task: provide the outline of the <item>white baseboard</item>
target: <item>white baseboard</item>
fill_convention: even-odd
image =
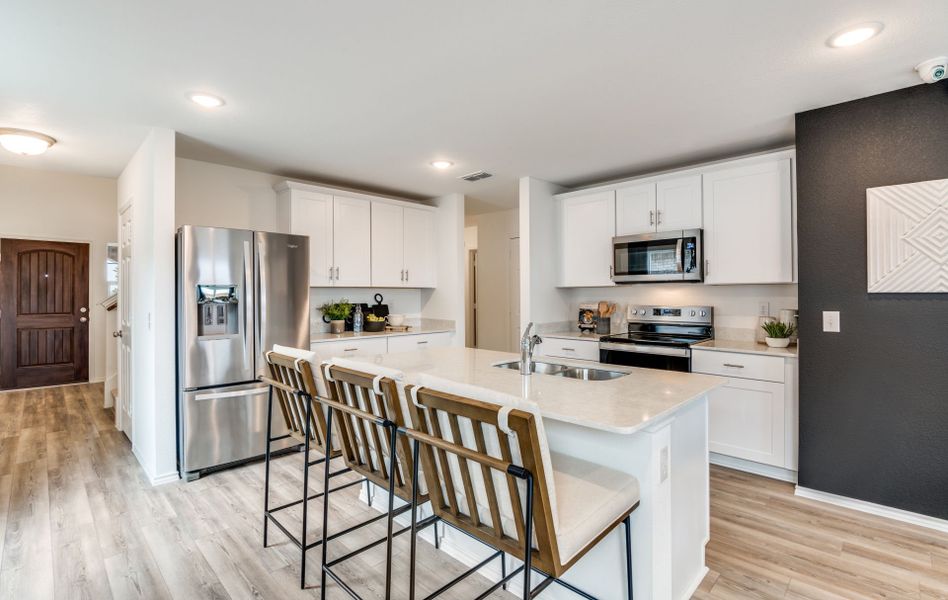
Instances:
[[[150,476],[149,479],[150,483],[153,487],[166,484],[175,482],[179,480],[179,474],[176,470],[162,475],[154,476]]]
[[[795,489],[795,495],[804,498],[820,501],[874,515],[889,518],[894,520],[948,533],[948,520],[938,518],[869,502],[803,487],[798,485]]]
[[[709,455],[709,462],[712,464],[746,472],[766,477],[796,484],[798,479],[796,471],[764,464],[711,452]]]
[[[706,577],[710,570],[706,565],[702,570],[699,577],[686,589],[685,593],[681,596],[681,600],[689,600],[694,595],[698,588],[702,583],[705,577]]]

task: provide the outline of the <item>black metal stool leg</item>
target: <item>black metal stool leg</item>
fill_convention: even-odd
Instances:
[[[523,599],[527,600],[533,597],[531,591],[531,573],[533,524],[532,520],[533,514],[533,476],[527,471],[526,480],[527,484],[526,501],[526,518],[524,538],[525,547],[524,562],[524,574]]]
[[[393,546],[394,506],[395,492],[395,488],[397,477],[397,452],[396,448],[397,440],[397,427],[393,424],[388,424],[391,431],[389,439],[390,443],[389,450],[390,454],[389,469],[389,488],[387,528],[386,569],[385,599],[389,600],[391,596],[392,562]]]
[[[268,530],[269,520],[268,516],[269,508],[269,492],[270,470],[271,451],[272,421],[273,388],[272,384],[269,388],[267,408],[267,423],[266,438],[265,461],[264,503],[263,530],[263,546],[266,548],[268,544]]]
[[[307,395],[301,395],[306,405],[306,417],[304,455],[303,490],[302,517],[301,554],[301,570],[300,585],[301,589],[305,589],[306,558],[307,544],[308,510],[309,486],[309,463],[310,445],[312,421],[312,398]],[[328,473],[329,471],[328,460],[324,470]],[[328,490],[328,486],[323,489]]]
[[[323,499],[322,543],[321,548],[322,555],[321,560],[321,600],[325,600],[326,596],[326,588],[327,578],[326,565],[327,561],[329,498],[328,492]],[[330,408],[327,413],[327,424],[326,447],[327,457],[331,456],[332,452],[332,438],[333,415],[334,411]],[[330,474],[330,470],[327,465],[324,475],[324,490],[328,490]]]
[[[632,560],[631,537],[631,514],[624,519],[625,533],[626,559],[627,577],[627,594],[628,600],[633,600],[633,583]]]
[[[438,522],[436,521],[433,526],[434,528],[434,545],[435,549],[440,549],[440,537],[438,525]]]
[[[409,592],[409,600],[415,600],[416,557],[417,537],[417,508],[418,490],[419,464],[419,443],[414,439],[412,453],[413,462],[412,479],[411,525],[410,555]]]

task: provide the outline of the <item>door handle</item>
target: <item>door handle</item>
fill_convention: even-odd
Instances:
[[[87,308],[85,307],[81,307],[79,310],[79,312],[84,314],[85,313],[87,312]]]
[[[85,323],[89,320],[85,317],[80,317],[79,321],[81,322],[79,323]]]

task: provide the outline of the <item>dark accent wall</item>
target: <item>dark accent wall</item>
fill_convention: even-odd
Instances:
[[[800,343],[800,486],[942,518],[948,520],[948,294],[867,294],[866,188],[948,178],[948,80],[932,85],[921,85],[796,115],[798,210]],[[823,310],[841,310],[841,333],[822,332]]]

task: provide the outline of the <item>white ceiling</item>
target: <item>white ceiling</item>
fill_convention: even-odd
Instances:
[[[517,179],[525,174],[571,186],[667,166],[781,145],[793,140],[793,113],[921,83],[912,70],[920,60],[948,53],[948,3],[944,0],[746,0],[684,1],[414,0],[351,2],[218,0],[141,2],[122,0],[4,0],[0,17],[0,126],[38,129],[61,141],[43,157],[26,159],[0,152],[0,163],[117,176],[151,125],[179,131],[179,155],[415,197],[464,192],[474,213],[517,205]],[[859,47],[830,50],[824,42],[835,30],[864,21],[884,21],[883,34]],[[229,104],[214,113],[199,109],[184,98],[192,89],[220,94]],[[496,177],[473,184],[455,177],[482,168]],[[457,164],[450,172],[434,171],[427,162],[444,156]]]

